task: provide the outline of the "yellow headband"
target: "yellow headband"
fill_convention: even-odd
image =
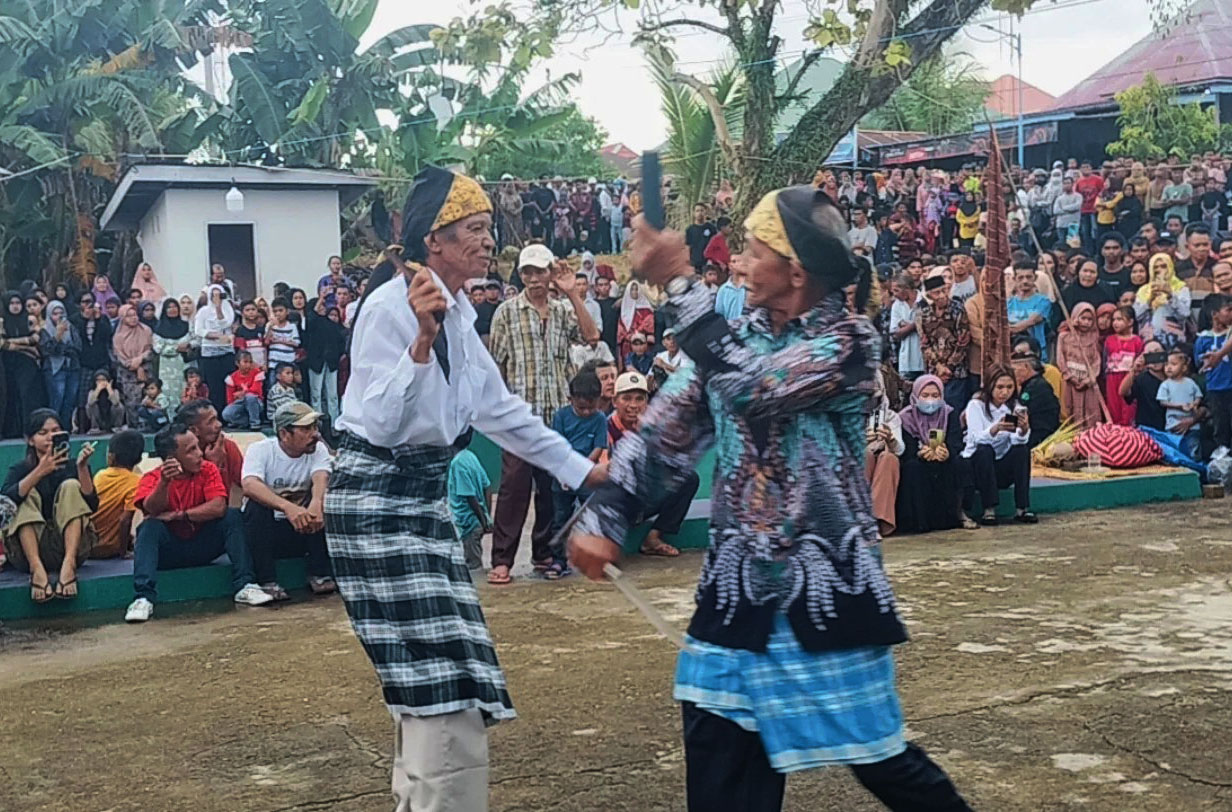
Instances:
[[[475,179],[454,173],[449,191],[429,230],[434,231],[477,213],[491,213],[493,208],[487,194]]]
[[[787,235],[783,221],[777,206],[778,189],[766,194],[747,216],[744,224],[747,232],[784,257],[799,262],[799,259]]]

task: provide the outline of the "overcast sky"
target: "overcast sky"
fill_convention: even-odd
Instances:
[[[1017,24],[1023,32],[1024,80],[1058,96],[1151,31],[1148,0],[1062,0],[1054,5],[1042,1]],[[600,47],[598,39],[582,39],[564,46],[538,70],[537,80],[578,70],[583,77],[575,98],[583,112],[596,118],[609,133],[609,140],[623,142],[638,151],[663,142],[665,124],[659,106],[659,95],[644,65],[641,52],[630,45],[628,36]],[[444,23],[453,17],[470,14],[471,0],[434,0],[433,4],[382,0],[371,30],[376,36],[413,23]],[[951,47],[970,53],[984,68],[987,80],[1018,71],[1006,37],[973,23],[951,41]],[[722,59],[724,39],[699,29],[687,29],[675,48],[681,69],[703,75]],[[806,16],[802,0],[783,0],[776,31],[784,40],[784,64],[799,56],[807,46],[800,35]],[[1010,25],[1008,16],[985,13],[975,20],[1007,32]],[[440,10],[434,18],[423,9],[428,5]],[[709,12],[692,7],[690,14],[703,15]]]

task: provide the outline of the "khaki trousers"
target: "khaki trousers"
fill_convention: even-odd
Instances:
[[[454,713],[422,717],[403,715],[396,721],[396,739],[391,790],[396,800],[395,812],[488,812],[488,742],[482,715],[477,708]]]
[[[75,479],[66,479],[55,492],[52,513],[52,522],[48,524],[42,513],[42,499],[37,489],[32,489],[19,506],[15,517],[5,532],[2,545],[12,567],[22,572],[30,572],[30,565],[20,544],[19,531],[26,526],[32,526],[39,540],[39,558],[47,571],[59,570],[65,557],[64,529],[74,520],[83,517],[85,521],[76,556],[76,564],[80,565],[85,562],[97,539],[97,535],[91,522],[92,511],[81,492],[80,483]]]

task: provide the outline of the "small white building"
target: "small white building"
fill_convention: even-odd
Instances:
[[[241,299],[271,295],[276,281],[305,290],[310,299],[315,293],[315,283],[327,270],[328,258],[341,252],[340,211],[375,185],[375,181],[336,170],[148,164],[133,165],[122,178],[101,219],[101,230],[135,231],[145,260],[151,264],[159,281],[170,295],[196,294],[208,281],[212,264],[223,264]],[[243,199],[232,193],[229,206],[228,193],[235,187]]]

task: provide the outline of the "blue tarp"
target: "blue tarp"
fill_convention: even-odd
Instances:
[[[1199,473],[1205,482],[1207,478],[1207,468],[1205,464],[1196,461],[1186,454],[1181,447],[1182,436],[1165,431],[1156,430],[1152,428],[1138,425],[1137,428],[1155,440],[1162,450],[1165,461],[1169,464],[1185,467]]]

